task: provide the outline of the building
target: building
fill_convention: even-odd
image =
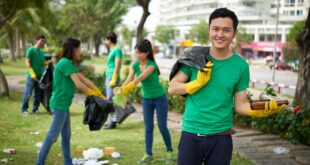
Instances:
[[[165,24],[172,23],[176,26],[178,33],[175,41],[180,42],[186,39],[186,35],[193,24],[197,24],[202,19],[208,20],[211,13],[217,8],[222,7],[226,7],[233,10],[238,17],[240,23],[238,27],[244,27],[247,33],[252,36],[253,42],[249,45],[244,45],[245,52],[240,52],[248,54],[248,57],[254,56],[255,57],[263,57],[273,53],[273,48],[276,30],[277,0],[166,0],[162,0],[160,7],[160,23]],[[279,43],[277,46],[277,51],[281,54],[282,47],[286,41],[286,37],[289,31],[289,30],[296,21],[305,20],[307,16],[309,8],[309,2],[306,0],[280,0],[279,15],[279,20],[277,40]],[[246,50],[248,49],[253,49],[248,52]]]

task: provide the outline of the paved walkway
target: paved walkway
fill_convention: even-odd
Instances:
[[[250,160],[253,164],[258,165],[310,165],[310,147],[303,145],[293,145],[286,141],[280,139],[278,135],[265,134],[259,131],[251,129],[239,128],[235,127],[234,129],[238,132],[233,136],[234,152],[239,154],[244,157]],[[7,78],[10,90],[18,92],[24,92],[24,85],[19,84],[20,81],[25,80],[25,76],[7,76]],[[174,130],[181,131],[182,115],[175,112],[169,112],[168,119],[168,127]],[[143,120],[141,107],[139,104],[135,104],[137,111],[130,116],[130,118],[138,120]],[[80,103],[84,103],[85,96],[79,94],[75,94],[74,101]],[[260,92],[254,89],[250,89],[251,93],[253,93],[253,97],[257,98]],[[287,149],[283,154],[278,154],[273,151],[275,149],[285,151],[282,149]],[[278,148],[283,147],[285,148]]]

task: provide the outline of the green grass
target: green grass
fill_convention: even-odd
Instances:
[[[23,117],[20,115],[20,111],[22,95],[17,93],[11,93],[11,98],[6,98],[0,97],[0,149],[9,148],[15,148],[18,153],[10,155],[0,152],[0,158],[13,158],[16,160],[7,164],[21,165],[28,164],[34,164],[36,158],[36,154],[38,150],[35,146],[37,142],[42,142],[47,134],[51,120],[51,116],[40,106],[40,113],[36,115],[30,113],[28,117]],[[90,132],[87,125],[82,125],[83,111],[83,106],[74,102],[71,108],[71,127],[72,131],[71,146],[71,153],[72,157],[82,157],[82,155],[75,152],[76,146],[82,146],[85,148],[95,147],[102,148],[109,146],[115,147],[115,150],[121,154],[121,159],[116,159],[106,156],[101,160],[109,160],[110,164],[117,163],[121,165],[129,165],[136,164],[136,161],[142,157],[144,150],[144,137],[143,122],[130,119],[127,120],[115,130],[105,130]],[[150,164],[158,165],[165,164],[164,160],[166,151],[158,129],[156,127],[154,134],[154,143],[153,147],[154,157],[155,160]],[[61,138],[58,138],[58,140],[51,148],[46,164],[58,165],[63,164],[63,160],[61,156],[61,146],[60,144]],[[233,165],[251,165],[251,163],[245,159],[235,154],[231,163]],[[174,151],[177,151],[177,147],[179,140],[180,133],[176,131],[171,130]],[[39,131],[40,135],[31,135],[30,132],[34,132]],[[175,152],[175,157],[177,156],[177,152]]]
[[[0,63],[0,67],[6,76],[15,75],[25,75],[27,68],[26,70],[25,58],[22,58],[18,59],[14,62],[9,61],[9,59],[8,58],[4,58],[4,63]]]

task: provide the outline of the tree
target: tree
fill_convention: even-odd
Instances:
[[[206,20],[201,20],[198,24],[194,24],[192,25],[188,35],[186,36],[193,41],[202,45],[204,45],[208,44],[208,22],[207,24]]]
[[[147,18],[150,14],[149,9],[149,5],[151,0],[137,0],[137,4],[143,8],[143,14],[141,18],[137,28],[137,32],[136,36],[137,40],[136,43],[137,43],[142,40],[143,40],[143,33],[144,25],[147,19]]]
[[[295,65],[296,66],[298,61],[300,52],[299,52],[296,41],[296,37],[301,30],[305,27],[305,21],[297,21],[290,30],[287,39],[288,39],[288,43],[284,45],[283,50],[283,55],[285,62],[293,62]]]
[[[29,7],[33,7],[44,8],[45,4],[46,6],[46,1],[42,0],[6,0],[0,2],[0,30],[4,27],[9,20],[13,18],[18,11]],[[9,89],[7,83],[7,81],[1,69],[0,70],[0,83],[1,95],[5,96],[9,96]],[[10,30],[12,29],[7,29]]]
[[[174,33],[175,29],[173,25],[159,25],[156,27],[154,39],[160,42],[161,43],[165,44],[169,44],[172,39],[173,41],[174,37]]]
[[[308,16],[304,27],[298,34],[296,38],[296,42],[301,54],[299,57],[299,66],[298,77],[295,95],[294,99],[294,103],[301,105],[307,109],[308,110],[310,110],[310,59],[310,9],[308,12]]]

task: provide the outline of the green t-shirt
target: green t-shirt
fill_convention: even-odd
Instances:
[[[107,78],[111,78],[114,72],[115,67],[116,63],[115,65],[115,59],[117,58],[121,59],[122,57],[122,52],[120,47],[117,46],[111,49],[109,55],[108,53],[106,68],[106,76]]]
[[[154,66],[155,68],[151,74],[141,82],[142,84],[142,96],[147,99],[150,99],[157,98],[164,95],[165,93],[165,91],[159,80],[159,75],[158,68],[157,64],[153,61],[151,61],[149,60],[146,65],[146,68],[150,66]],[[135,72],[138,77],[142,72],[140,69],[139,64],[140,66],[140,61],[136,61],[132,66],[132,68]]]
[[[78,72],[73,63],[73,62],[66,58],[62,58],[57,64],[54,70],[53,77],[53,89],[52,96],[50,100],[50,105],[51,109],[54,109],[62,111],[68,111],[73,99],[75,91],[75,86],[70,76],[72,73],[76,73]]]
[[[233,127],[233,110],[234,102],[233,98],[235,93],[244,90],[249,87],[249,67],[245,60],[241,57],[235,53],[230,57],[223,60],[217,60],[211,56],[213,64],[211,77],[208,83],[194,94],[186,96],[186,103],[185,112],[183,117],[183,121],[182,130],[188,132],[198,134],[212,134],[222,132],[227,130]],[[188,66],[184,65],[179,69],[189,77],[189,81],[195,80],[197,76],[198,69]]]
[[[31,67],[32,67],[38,79],[39,78],[42,76],[42,75],[44,71],[44,67],[43,64],[45,60],[44,56],[44,52],[40,49],[37,49],[36,47],[32,47],[28,49],[26,53],[26,57],[29,58]],[[27,77],[31,77],[29,71],[27,71],[26,74]]]

